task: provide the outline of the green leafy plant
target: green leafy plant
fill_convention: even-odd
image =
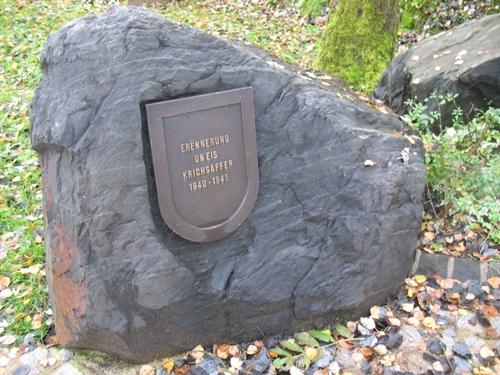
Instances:
[[[428,192],[434,213],[438,217],[438,210],[444,219],[458,217],[467,224],[482,228],[488,232],[488,240],[495,245],[500,242],[500,136],[500,108],[493,108],[477,113],[470,121],[464,122],[462,109],[454,107],[451,124],[443,124],[440,109],[445,104],[453,104],[457,96],[452,94],[440,95],[435,93],[422,102],[407,101],[408,112],[406,119],[422,138],[426,150],[425,163],[427,172]],[[431,101],[436,101],[438,110],[434,111],[427,110]]]
[[[346,326],[338,324],[333,333],[330,329],[322,330],[312,330],[295,334],[293,338],[282,340],[278,346],[270,350],[271,357],[275,358],[272,363],[273,367],[277,370],[284,371],[289,371],[293,365],[304,371],[306,371],[312,363],[322,357],[324,349],[338,344],[337,338],[341,337],[344,340],[356,340],[348,338],[352,335]]]

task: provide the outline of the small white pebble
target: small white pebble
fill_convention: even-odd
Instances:
[[[406,312],[412,312],[414,309],[414,304],[412,303],[404,303],[401,305],[401,309]]]
[[[442,365],[439,361],[434,361],[436,362],[433,362],[432,366],[434,370],[434,371],[443,373],[444,371],[444,369]]]
[[[486,346],[485,346],[480,349],[480,353],[479,353],[482,358],[485,359],[493,358],[495,355],[495,354],[491,349]]]
[[[380,363],[385,366],[387,367],[392,365],[395,360],[396,359],[394,355],[390,354],[387,355],[380,359]]]
[[[140,367],[139,375],[153,375],[155,371],[154,368],[150,365],[144,365]]]
[[[351,333],[355,333],[357,329],[357,323],[352,321],[348,321],[346,324],[346,326],[349,330]]]
[[[362,362],[364,358],[364,355],[360,352],[355,352],[352,355],[352,359],[353,357],[354,361],[358,362]]]
[[[419,60],[419,56],[418,55],[414,55],[412,58],[412,60],[417,61]]]
[[[375,345],[374,350],[375,352],[380,355],[383,356],[387,354],[388,350],[386,347],[386,346],[380,344],[376,346]]]
[[[373,318],[369,317],[361,317],[360,320],[361,325],[362,325],[369,330],[374,330],[375,328],[375,322]]]
[[[441,67],[439,66],[435,66],[434,70],[435,68],[435,71],[440,71],[441,69]]]
[[[8,357],[6,357],[2,356],[1,358],[0,356],[0,367],[6,367],[10,360]]]
[[[243,363],[242,360],[236,357],[232,357],[230,360],[230,364],[232,369],[239,370],[241,368]]]
[[[341,370],[340,365],[336,362],[331,362],[328,368],[330,372],[334,375],[339,375]]]
[[[292,366],[289,371],[290,375],[304,375],[302,371],[297,367],[296,366]]]
[[[418,327],[420,324],[419,320],[413,317],[411,317],[408,319],[408,323],[413,326]]]
[[[19,352],[19,348],[15,347],[13,348],[11,348],[8,355],[10,357],[8,358],[13,358],[17,357]]]
[[[401,326],[401,322],[400,319],[396,318],[389,318],[389,322],[392,326],[399,327]]]
[[[461,65],[465,62],[462,60],[456,60],[455,63],[457,65]]]

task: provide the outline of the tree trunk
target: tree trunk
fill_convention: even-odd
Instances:
[[[339,0],[336,7],[330,16],[326,29],[322,37],[320,52],[316,60],[316,67],[324,72],[337,74],[351,85],[364,91],[371,91],[379,78],[393,57],[397,40],[397,34],[399,23],[399,0]]]

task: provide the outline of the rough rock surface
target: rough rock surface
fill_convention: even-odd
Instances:
[[[397,55],[388,69],[383,75],[374,92],[375,96],[383,101],[394,110],[400,113],[404,111],[404,102],[408,99],[424,100],[436,91],[440,94],[451,92],[460,94],[455,103],[467,113],[472,108],[484,108],[487,101],[491,101],[496,107],[500,106],[500,45],[498,38],[500,31],[500,14],[485,17],[479,20],[471,21],[457,27],[450,31],[443,32],[422,41],[411,48]],[[442,108],[443,117],[446,124],[449,120],[453,105],[447,105]],[[429,106],[430,110],[437,110],[437,103],[431,102]]]
[[[141,8],[114,7],[100,16],[90,15],[71,23],[50,37],[42,53],[43,78],[32,105],[32,146],[41,153],[46,225],[47,267],[58,340],[65,346],[93,348],[141,361],[216,341],[243,340],[324,323],[349,312],[359,316],[374,304],[381,303],[401,283],[411,265],[421,218],[424,175],[421,144],[403,136],[404,126],[396,117],[377,112],[363,103],[346,96],[341,88],[329,89],[247,51],[193,29],[174,24]],[[222,240],[203,244],[190,243],[174,234],[160,220],[151,181],[150,157],[140,112],[139,103],[242,87],[253,86],[261,189],[254,210],[238,230]],[[401,152],[409,147],[409,162],[402,162]],[[367,159],[377,162],[372,166],[363,166]]]

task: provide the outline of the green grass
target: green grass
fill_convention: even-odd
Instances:
[[[92,12],[102,12],[110,6],[97,0],[92,5],[79,1],[44,1],[0,0],[0,80],[2,84],[0,88],[0,259],[0,277],[4,285],[0,289],[9,289],[12,295],[0,300],[0,322],[5,319],[9,326],[0,329],[0,335],[13,334],[20,338],[31,331],[39,339],[43,338],[53,318],[45,312],[49,309],[44,267],[42,196],[38,155],[31,149],[29,134],[29,108],[34,91],[40,80],[39,58],[42,47],[49,35],[71,20]],[[224,1],[209,0],[204,2],[194,1],[169,2],[164,8],[156,10],[170,19],[196,27],[213,34],[243,41],[265,49],[270,53],[288,62],[297,64],[303,68],[311,68],[316,46],[321,30],[300,17],[299,10],[269,7],[265,0],[249,5],[241,1]]]
[[[213,35],[222,36],[228,39],[247,42],[257,47],[262,48],[284,61],[297,65],[304,69],[312,69],[312,64],[316,55],[322,30],[319,26],[308,23],[307,18],[301,17],[298,9],[291,7],[271,7],[266,0],[261,0],[255,3],[250,3],[236,0],[220,1],[210,0],[205,2],[194,1],[168,2],[164,7],[156,9],[168,18],[206,31]]]
[[[44,266],[42,199],[39,167],[37,154],[31,150],[29,135],[29,106],[35,89],[41,77],[39,66],[39,57],[42,46],[49,34],[70,20],[87,13],[90,8],[77,3],[65,2],[0,0],[0,80],[2,84],[0,91],[0,248],[3,249],[0,262],[0,277],[4,276],[2,289],[10,289],[12,296],[0,300],[0,315],[8,324],[4,333],[11,333],[20,336],[33,332],[38,339],[43,337],[52,316],[44,314],[48,308]],[[92,10],[101,10],[103,6],[97,5]]]

